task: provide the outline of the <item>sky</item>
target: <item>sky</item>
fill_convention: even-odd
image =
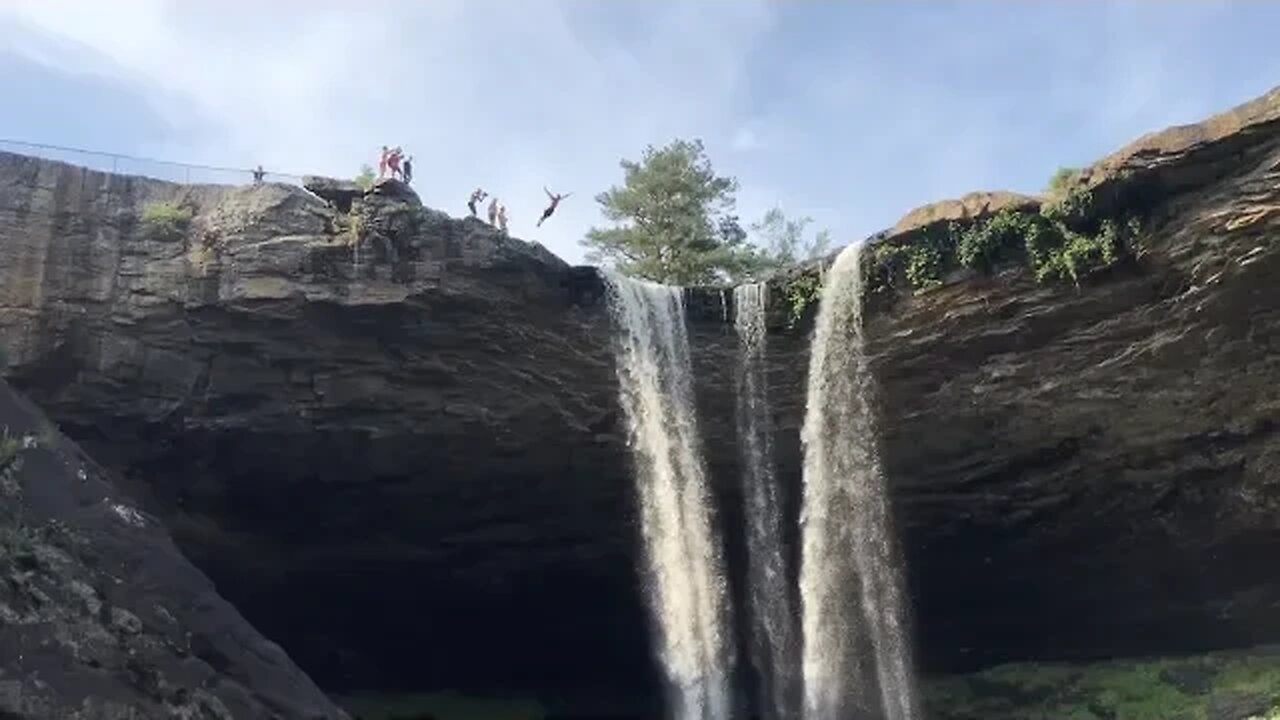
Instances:
[[[701,138],[717,171],[739,179],[738,213],[749,222],[776,205],[791,217],[809,216],[843,245],[890,226],[913,207],[976,190],[1040,191],[1057,167],[1086,165],[1147,131],[1198,120],[1280,86],[1280,3],[1208,0],[1038,0],[865,0],[361,0],[0,0],[0,150],[15,150],[8,139],[205,164],[349,177],[376,160],[381,144],[401,145],[415,160],[415,187],[426,204],[462,216],[470,190],[481,185],[508,204],[512,234],[544,245],[570,262],[583,261],[582,236],[604,221],[594,195],[623,180],[619,162],[679,138]],[[573,194],[541,229],[533,226],[545,203],[543,187]],[[185,180],[177,170],[120,162],[117,169]],[[62,155],[60,159],[101,166],[104,160]],[[197,174],[191,180],[230,179]]]

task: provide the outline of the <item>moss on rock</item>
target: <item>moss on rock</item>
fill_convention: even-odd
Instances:
[[[1089,664],[1008,664],[970,675],[935,678],[924,682],[925,701],[931,718],[938,720],[1168,720],[1239,720],[1274,717],[1280,702],[1280,648],[1246,652],[1221,653],[1187,658],[1158,658],[1146,660],[1119,660]]]

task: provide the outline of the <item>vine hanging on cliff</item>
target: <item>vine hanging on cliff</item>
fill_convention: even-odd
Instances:
[[[787,326],[794,329],[811,305],[818,301],[822,288],[822,280],[818,271],[814,270],[797,276],[785,286],[783,293],[787,304]]]
[[[1034,211],[1007,208],[985,218],[965,224],[952,221],[943,232],[935,226],[918,237],[893,244],[883,242],[873,246],[875,268],[869,273],[868,293],[883,292],[896,286],[894,278],[903,277],[914,292],[924,292],[940,286],[947,271],[962,268],[988,274],[997,268],[1018,261],[1025,262],[1039,282],[1068,281],[1077,284],[1087,275],[1112,265],[1123,258],[1134,256],[1142,229],[1138,217],[1128,216],[1120,218],[1098,217],[1092,196],[1088,191],[1079,188],[1063,191]]]

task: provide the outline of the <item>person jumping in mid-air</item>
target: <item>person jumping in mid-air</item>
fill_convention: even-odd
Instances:
[[[467,203],[471,217],[477,217],[477,204],[482,201],[487,197],[487,193],[480,188],[477,188],[471,195]]]
[[[498,200],[495,195],[491,200],[487,212],[489,223],[492,225],[496,224],[496,220],[498,209]]]
[[[500,204],[498,208],[497,217],[498,228],[504,235],[507,231],[508,223],[507,209],[505,204]]]
[[[539,228],[542,223],[552,215],[557,208],[559,203],[564,199],[572,195],[572,193],[560,194],[551,193],[544,185],[544,191],[550,199],[551,203],[544,211],[542,215],[535,225]]]

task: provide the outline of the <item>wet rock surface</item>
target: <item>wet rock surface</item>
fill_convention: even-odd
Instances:
[[[155,517],[139,510],[112,485],[110,473],[91,461],[31,405],[0,382],[0,716],[9,720],[97,720],[277,718],[281,720],[345,720],[347,715],[334,706],[278,646],[261,636],[215,591],[211,582],[183,557]]]
[[[602,686],[651,686],[653,673],[639,581],[630,463],[622,437],[605,309],[593,274],[474,219],[453,220],[400,193],[350,194],[350,209],[291,186],[184,187],[0,154],[0,341],[8,351],[8,374],[98,460],[122,471],[144,507],[163,519],[186,554],[217,582],[219,590],[327,688],[439,688],[579,692]],[[1039,284],[1021,268],[949,283],[871,314],[868,327],[881,394],[885,458],[907,557],[919,658],[929,670],[967,669],[1009,660],[1086,658],[1195,650],[1280,640],[1280,489],[1279,342],[1280,96],[1274,93],[1199,129],[1145,139],[1080,176],[1103,203],[1132,203],[1150,216],[1142,256],[1077,286]],[[703,289],[688,294],[702,427],[725,527],[740,527],[732,394],[736,346],[727,297]],[[773,292],[770,374],[780,474],[795,505],[809,324],[786,327],[781,285]],[[904,231],[1036,200],[990,192],[904,217]],[[190,208],[191,218],[176,241],[151,233],[142,218],[148,205],[164,202]],[[741,532],[727,538],[734,559]]]

